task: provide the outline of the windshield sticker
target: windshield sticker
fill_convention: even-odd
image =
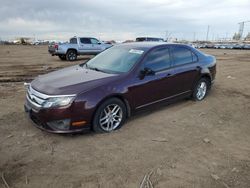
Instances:
[[[142,54],[143,54],[144,51],[140,50],[132,49],[130,49],[129,53]]]

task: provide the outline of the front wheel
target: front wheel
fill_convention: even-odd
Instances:
[[[124,103],[119,99],[115,98],[112,98],[105,101],[100,105],[95,114],[93,121],[93,129],[95,132],[99,132],[101,133],[106,132],[110,132],[120,128],[124,122],[126,118],[126,107]]]
[[[195,88],[194,89],[193,94],[193,98],[195,101],[199,101],[203,100],[206,96],[208,92],[209,86],[210,83],[209,83],[208,79],[204,78],[201,78],[198,82]]]

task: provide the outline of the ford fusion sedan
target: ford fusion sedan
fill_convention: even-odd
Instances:
[[[29,84],[26,84],[27,90],[25,106],[25,110],[28,114],[34,125],[43,130],[56,133],[69,133],[80,132],[86,129],[91,129],[97,132],[110,132],[120,128],[124,123],[127,118],[137,111],[155,105],[173,101],[177,99],[191,97],[197,101],[204,100],[214,81],[216,73],[216,59],[212,56],[203,53],[187,45],[150,42],[137,42],[118,45],[106,50],[84,64],[68,67],[45,75],[39,76]]]

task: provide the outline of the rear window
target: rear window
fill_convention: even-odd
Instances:
[[[77,44],[77,38],[71,38],[70,41],[71,44]]]

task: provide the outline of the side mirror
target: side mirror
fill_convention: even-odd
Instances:
[[[96,44],[100,44],[99,45],[103,43],[99,42]]]
[[[154,75],[155,73],[152,69],[145,67],[144,69],[140,71],[140,78],[142,79],[146,76],[150,75]]]

